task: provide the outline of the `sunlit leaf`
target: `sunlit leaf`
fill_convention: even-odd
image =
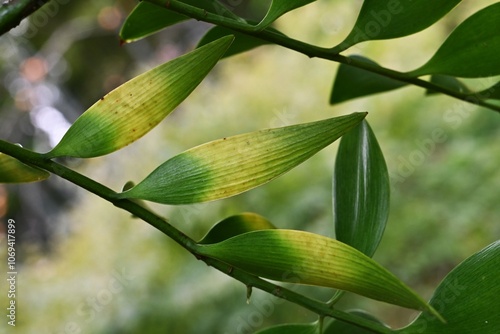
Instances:
[[[371,72],[355,67],[344,64],[340,64],[334,82],[332,92],[329,103],[334,104],[346,101],[351,99],[392,90],[408,85],[406,83],[399,81]],[[378,64],[367,58],[360,56],[354,55],[349,57],[359,61],[363,61],[370,64],[379,66]]]
[[[48,178],[50,175],[49,173],[43,170],[33,167],[31,167],[8,155],[0,153],[0,183],[15,183],[34,182],[43,180]]]
[[[47,153],[47,157],[68,156],[85,158],[103,155],[116,151],[137,140],[153,128],[181,103],[197,86],[210,71],[227,49],[233,40],[230,35],[184,55],[132,79],[114,90],[93,105],[77,119],[64,136],[61,141],[51,152]]]
[[[244,213],[236,215],[224,219],[212,227],[199,243],[202,244],[208,244],[220,242],[234,236],[252,231],[266,229],[274,229],[275,227],[273,224],[263,217],[254,213]]]
[[[389,178],[386,164],[381,150],[374,134],[367,122],[363,120],[360,124],[342,137],[337,154],[333,180],[333,201],[336,237],[340,241],[346,243],[371,257],[374,253],[380,242],[384,232],[389,212],[390,192]]]
[[[319,325],[318,321],[313,323],[303,324],[286,324],[275,326],[261,330],[254,334],[318,334]]]
[[[500,1],[479,11],[467,19],[455,29],[429,61],[425,65],[407,74],[417,77],[427,74],[442,74],[459,77],[484,77],[500,75],[500,60],[499,56],[500,50]]]
[[[120,37],[123,42],[132,42],[141,39],[157,32],[165,28],[186,20],[191,18],[170,10],[166,7],[166,1],[162,5],[144,1],[137,5],[124,22],[120,32]],[[183,0],[181,2],[204,10],[213,13],[236,19],[239,18],[226,8],[219,2],[215,0]]]
[[[199,43],[197,47],[200,47],[212,41],[220,38],[224,36],[231,35],[235,36],[235,40],[224,55],[223,58],[232,56],[252,49],[263,45],[270,44],[270,42],[248,35],[226,28],[220,26],[216,26],[208,31],[202,38]],[[268,30],[271,30],[277,33],[281,33],[269,27]]]
[[[266,15],[259,24],[255,27],[257,30],[261,30],[267,27],[277,19],[286,13],[298,8],[306,5],[317,0],[273,0]]]
[[[239,235],[216,244],[199,246],[198,252],[202,255],[218,259],[228,264],[260,277],[287,282],[328,287],[349,291],[377,300],[413,309],[427,310],[436,315],[435,311],[431,307],[409,288],[392,274],[364,254],[349,246],[336,240],[308,232],[292,230],[260,230]]]
[[[121,198],[138,198],[166,204],[188,204],[215,200],[232,196],[256,187],[268,182],[298,165],[337,139],[357,124],[365,117],[367,113],[355,113],[350,115],[309,123],[301,124],[280,128],[268,129],[220,139],[195,147],[172,158],[161,165],[135,187],[117,196]]]
[[[462,82],[456,78],[451,76],[443,75],[431,75],[430,82],[442,87],[449,89],[456,92],[463,93],[470,93],[469,88]],[[432,90],[426,90],[426,95],[440,94],[439,92]]]
[[[371,40],[379,40],[396,38],[406,36],[420,31],[432,25],[446,14],[458,4],[462,0],[400,0],[396,1],[392,0],[365,0],[363,4],[354,27],[344,41],[338,46],[333,49],[340,52],[360,42]]]
[[[372,334],[373,332],[368,330],[343,321],[334,320],[327,324],[322,334]],[[359,316],[368,320],[370,320],[378,324],[386,326],[386,325],[372,315],[364,311],[360,310],[350,310],[352,311],[347,311],[348,313]]]
[[[500,333],[500,317],[499,306],[500,286],[499,282],[500,272],[500,241],[496,241],[482,250],[468,258],[447,275],[435,291],[430,303],[447,321],[446,325],[425,314],[421,314],[411,325],[396,331],[403,334],[423,333],[430,334],[455,333],[480,334],[487,333]]]

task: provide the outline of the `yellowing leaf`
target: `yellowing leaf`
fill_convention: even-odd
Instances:
[[[98,101],[76,120],[56,147],[46,155],[50,158],[62,156],[68,156],[84,158],[100,156],[116,151],[133,142],[141,137],[152,129],[172,111],[192,92],[215,65],[227,49],[233,40],[233,36],[226,36],[147,72],[138,76],[117,88]]]
[[[365,117],[366,113],[356,113],[349,115],[315,122],[258,131],[221,139],[204,144],[184,152],[172,158],[161,165],[141,182],[128,191],[118,194],[119,198],[138,198],[166,204],[185,204],[209,201],[229,197],[248,190],[268,182],[298,165],[337,139],[357,124]]]
[[[15,159],[6,154],[0,153],[0,183],[13,183],[34,182],[43,180],[48,178],[50,175],[49,173],[43,170],[26,165]]]
[[[239,235],[216,244],[200,246],[198,251],[201,255],[217,259],[254,275],[279,281],[328,287],[349,291],[377,300],[413,309],[426,310],[439,317],[436,311],[414,292],[396,277],[367,256],[352,247],[330,238],[302,231],[288,230],[260,230]]]

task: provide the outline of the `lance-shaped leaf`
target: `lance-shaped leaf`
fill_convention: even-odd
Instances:
[[[319,326],[319,322],[313,322],[315,323],[301,324],[287,324],[275,326],[261,330],[254,334],[318,334]]]
[[[330,99],[330,104],[334,104],[346,101],[352,99],[378,93],[389,91],[405,86],[407,83],[396,80],[371,72],[355,67],[344,64],[340,64],[334,82],[332,92]],[[355,55],[349,57],[356,60],[365,62],[377,66],[379,65],[371,60],[361,56]]]
[[[171,11],[164,7],[162,7],[143,1],[138,4],[128,16],[123,24],[119,34],[122,41],[128,43],[144,38],[157,32],[167,27],[186,20],[190,19],[190,18],[181,14]]]
[[[81,115],[69,129],[60,142],[53,150],[47,153],[47,157],[69,156],[84,158],[100,156],[116,151],[135,141],[151,130],[183,101],[198,85],[214,66],[227,49],[233,40],[232,36],[227,36],[140,75],[120,86],[102,98]]]
[[[485,100],[489,99],[493,99],[500,100],[500,81],[492,86],[479,92],[471,94],[473,95],[474,97]]]
[[[379,244],[384,232],[389,212],[390,192],[389,178],[386,164],[381,150],[375,136],[365,119],[363,122],[342,137],[338,150],[333,178],[333,204],[335,220],[336,239],[345,243],[372,257]]]
[[[255,26],[255,30],[263,30],[280,17],[285,14],[295,9],[306,5],[317,0],[273,0],[265,16],[258,25]]]
[[[128,191],[118,194],[119,198],[138,198],[166,204],[188,204],[215,200],[232,196],[268,182],[298,165],[337,139],[357,124],[365,117],[367,113],[355,113],[350,115],[315,122],[258,131],[221,139],[198,146],[182,153],[170,159],[156,169],[140,183]]]
[[[457,78],[445,75],[441,75],[431,75],[430,82],[442,87],[449,89],[456,92],[463,93],[470,93],[470,90],[464,83],[457,79]],[[439,92],[432,90],[426,89],[426,95],[440,94]]]
[[[123,24],[120,33],[120,37],[122,41],[127,43],[139,40],[155,33],[163,29],[189,19],[189,17],[167,9],[167,1],[154,1],[155,3],[144,1],[139,3],[129,15]],[[202,9],[208,12],[214,13],[235,19],[239,19],[235,15],[219,2],[215,0],[183,0],[182,3]]]
[[[391,0],[365,0],[363,4],[354,27],[344,41],[339,45],[334,48],[335,52],[340,52],[360,42],[371,40],[379,40],[396,38],[406,36],[420,31],[432,25],[446,14],[458,4],[462,0],[401,0],[397,1]]]
[[[337,320],[333,320],[327,325],[326,325],[324,330],[322,334],[370,334],[374,332],[361,327],[353,325],[353,324]],[[374,322],[380,325],[388,327],[372,315],[364,311],[360,310],[352,310],[346,312],[366,319]]]
[[[200,47],[224,36],[232,35],[236,38],[227,51],[224,55],[223,58],[232,56],[252,49],[258,47],[262,45],[270,44],[270,42],[248,35],[226,28],[220,26],[216,26],[208,31],[202,38],[199,42],[197,47]],[[271,30],[277,33],[281,33],[274,29],[268,27],[268,30]]]
[[[253,213],[244,213],[236,215],[224,219],[213,226],[210,230],[202,239],[198,244],[210,244],[220,242],[237,235],[252,231],[266,229],[275,229],[275,226],[269,221],[260,215]]]
[[[15,183],[34,182],[43,180],[48,178],[50,175],[49,173],[43,170],[33,167],[29,166],[10,156],[2,153],[0,153],[0,183]]]
[[[496,241],[482,250],[468,258],[447,275],[435,291],[430,303],[447,320],[446,324],[441,323],[425,314],[421,314],[415,321],[408,326],[397,331],[402,334],[424,333],[428,334],[457,333],[479,334],[488,333],[500,333],[500,317],[499,306],[500,286],[499,282],[500,272],[500,241]]]
[[[200,246],[198,250],[200,255],[215,258],[249,273],[261,277],[279,281],[328,287],[349,291],[377,300],[413,309],[427,310],[437,316],[437,312],[401,281],[377,263],[362,253],[350,246],[333,239],[307,232],[292,230],[260,230],[239,235],[219,243]]]
[[[468,18],[454,30],[430,60],[420,68],[408,73],[409,75],[417,77],[428,74],[442,74],[460,77],[483,77],[500,75],[500,61],[498,56],[500,52],[500,1],[479,11]]]

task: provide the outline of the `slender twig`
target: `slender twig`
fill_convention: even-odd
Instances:
[[[0,152],[15,158],[28,165],[40,168],[52,173],[96,195],[139,218],[156,228],[171,238],[177,243],[191,253],[198,259],[202,260],[207,264],[250,287],[259,289],[303,307],[323,317],[327,316],[362,327],[375,333],[394,333],[391,329],[358,316],[331,308],[328,304],[312,299],[291,290],[264,280],[216,259],[202,256],[198,253],[199,246],[195,241],[173,226],[166,220],[131,200],[125,199],[118,199],[115,191],[55,161],[45,158],[43,154],[37,153],[5,141],[0,140]]]
[[[481,106],[500,113],[500,106],[485,101],[474,94],[457,92],[430,82],[410,76],[404,73],[344,56],[339,54],[333,49],[320,47],[297,40],[276,32],[269,29],[257,30],[252,25],[216,14],[207,11],[176,0],[144,0],[158,6],[165,7],[176,12],[198,20],[228,28],[244,34],[250,35],[300,53],[312,58],[314,57],[337,62],[349,66],[355,67],[396,80],[444,94],[462,101]]]
[[[7,32],[18,25],[23,19],[27,17],[40,8],[50,0],[5,0],[0,5],[0,36]]]

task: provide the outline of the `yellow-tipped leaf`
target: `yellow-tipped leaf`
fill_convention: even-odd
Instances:
[[[172,158],[161,165],[141,182],[131,189],[119,194],[119,198],[138,198],[166,204],[187,204],[210,201],[233,196],[268,182],[295,167],[337,139],[360,122],[367,113],[355,113],[350,115],[314,122],[258,131],[221,139],[192,148]]]
[[[413,309],[426,310],[439,317],[438,313],[420,297],[396,277],[369,257],[352,247],[333,239],[307,232],[292,230],[260,230],[239,235],[216,244],[200,246],[199,253],[204,256],[215,258],[254,275],[274,280],[293,283],[329,287],[349,291],[377,300]]]
[[[157,67],[125,83],[102,98],[81,115],[70,128],[56,147],[46,155],[51,158],[62,156],[68,156],[86,158],[104,155],[120,149],[135,141],[151,130],[171,112],[194,90],[220,59],[234,39],[233,36],[226,36],[189,53]]]

